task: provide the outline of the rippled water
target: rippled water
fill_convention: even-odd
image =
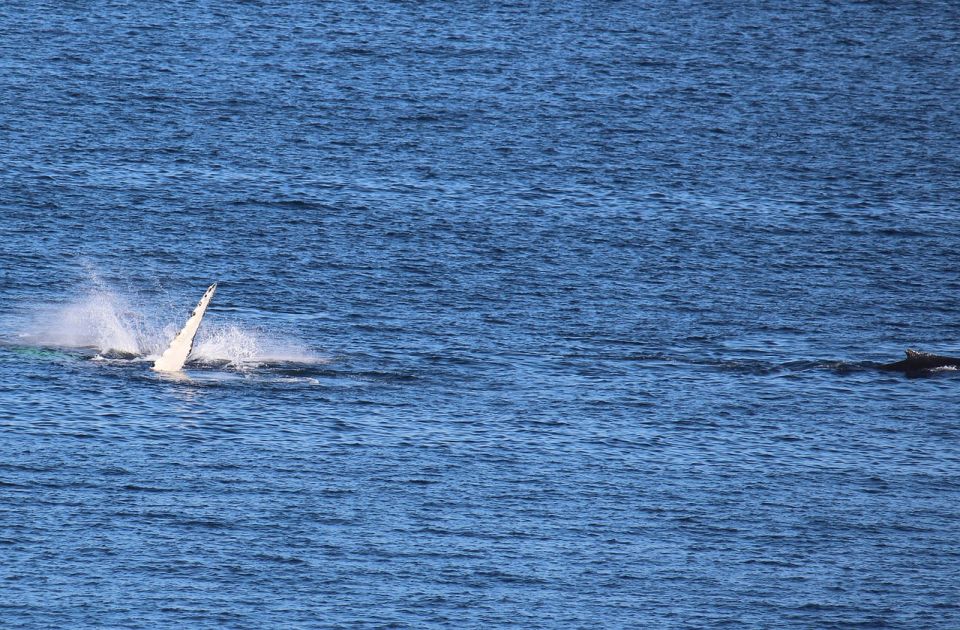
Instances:
[[[7,2],[0,15],[0,619],[2,627],[494,627],[960,627],[960,423],[960,376],[950,369],[913,378],[876,370],[910,347],[960,355],[957,313],[960,182],[960,11],[955,3],[840,2],[800,7],[781,3],[558,3],[492,7],[463,3],[314,3],[287,0],[267,3]],[[221,282],[183,375],[160,375],[148,369],[211,281]]]

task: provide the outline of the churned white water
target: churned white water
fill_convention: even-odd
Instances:
[[[178,316],[175,309],[150,307],[133,296],[123,295],[99,284],[95,286],[62,303],[25,309],[17,342],[35,346],[91,349],[104,356],[152,360],[161,354],[184,324],[193,305],[189,303],[182,304],[182,315]],[[209,311],[202,323],[190,357],[190,361],[248,368],[261,364],[282,362],[317,363],[323,359],[297,339],[285,333],[274,334],[240,322],[226,320],[219,314]]]

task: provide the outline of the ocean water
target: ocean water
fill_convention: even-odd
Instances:
[[[910,347],[960,355],[960,32],[960,5],[954,2],[446,2],[11,2],[0,5],[0,626],[7,628],[621,627],[654,628],[958,628],[960,618],[960,374],[948,369],[912,378],[875,369]],[[210,283],[220,283],[184,373],[164,376],[149,369]]]

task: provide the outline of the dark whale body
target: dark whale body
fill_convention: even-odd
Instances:
[[[905,372],[909,374],[921,372],[938,368],[949,367],[960,367],[960,358],[942,356],[910,349],[906,349],[906,354],[907,358],[903,360],[893,363],[881,365],[880,369],[884,370]]]

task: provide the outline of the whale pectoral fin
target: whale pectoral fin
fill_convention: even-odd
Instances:
[[[207,307],[217,288],[217,283],[213,283],[206,291],[184,326],[174,338],[169,346],[155,362],[152,369],[158,371],[180,371],[192,350],[194,340]]]

